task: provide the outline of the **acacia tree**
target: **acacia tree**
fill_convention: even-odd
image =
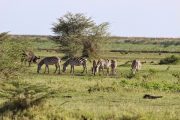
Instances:
[[[107,31],[108,29],[108,23],[103,23],[98,25],[89,17],[88,17],[81,13],[74,14],[70,13],[68,13],[58,19],[57,23],[54,23],[52,29],[55,34],[59,36],[59,38],[58,40],[62,46],[62,48],[65,54],[70,57],[73,56],[79,55],[89,57],[93,57],[97,56],[100,52],[100,51],[103,41],[107,39],[109,34]]]

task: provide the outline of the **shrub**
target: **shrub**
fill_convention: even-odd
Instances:
[[[47,87],[43,85],[31,85],[28,83],[26,83],[18,81],[14,81],[10,82],[11,81],[6,81],[2,83],[0,83],[1,89],[1,94],[5,94],[7,95],[3,97],[7,100],[6,101],[0,104],[0,116],[5,117],[10,117],[10,118],[14,117],[14,119],[19,118],[25,115],[27,112],[29,108],[34,108],[35,106],[39,107],[45,103],[47,99],[52,97],[54,94],[54,89],[53,91],[51,90]],[[10,86],[12,87],[7,87]],[[32,113],[27,113],[30,114]],[[1,95],[0,97],[2,97]]]
[[[106,86],[97,84],[94,86],[89,87],[88,91],[89,93],[96,92],[101,92],[99,91],[104,92],[113,92],[117,90],[116,86],[112,85],[113,86]]]
[[[179,62],[179,58],[174,55],[172,55],[172,56],[164,58],[165,59],[161,59],[159,64],[177,64]]]
[[[3,36],[1,32],[0,37],[0,68],[0,80],[3,79],[9,79],[13,77],[19,76],[19,75],[24,69],[25,68],[21,66],[20,60],[22,53],[23,50],[26,50],[28,45],[26,41],[18,40],[20,39],[16,39],[10,38],[12,37],[6,34],[3,34]]]

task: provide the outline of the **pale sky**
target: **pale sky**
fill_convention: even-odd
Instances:
[[[51,28],[53,23],[57,22],[57,18],[61,17],[68,12],[77,13],[83,13],[87,16],[92,18],[96,23],[109,22],[110,24],[109,32],[113,35],[120,36],[128,36],[151,37],[180,37],[180,0],[0,0],[0,32],[10,31],[11,34],[25,34],[48,35],[53,35]]]

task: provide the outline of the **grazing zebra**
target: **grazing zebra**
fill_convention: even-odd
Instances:
[[[142,65],[140,61],[138,60],[133,60],[131,67],[132,69],[133,74],[137,73],[135,72],[139,70],[140,70]]]
[[[112,61],[111,59],[111,74],[114,75],[116,74],[117,62],[117,61],[113,59]]]
[[[69,64],[71,67],[70,73],[73,73],[74,75],[74,66],[81,66],[82,64],[83,68],[83,72],[81,73],[84,73],[85,69],[87,74],[87,64],[86,66],[87,62],[87,59],[80,57],[71,57],[73,58],[69,58],[63,65],[63,72],[67,71],[66,70],[66,68]]]
[[[24,62],[26,66],[26,62],[30,63],[29,64],[29,68],[30,67],[32,62],[35,63],[37,63],[37,60],[41,58],[36,56],[35,56],[33,52],[32,51],[28,51],[28,52],[23,51],[21,59],[22,64]]]
[[[99,75],[101,71],[102,71],[104,75],[104,69],[107,69],[107,75],[109,75],[109,70],[111,66],[111,61],[109,59],[103,60],[105,59],[99,59],[97,63],[96,72],[99,72]]]
[[[59,72],[58,72],[60,75],[60,65],[61,59],[58,57],[54,56],[52,57],[46,57],[41,60],[38,64],[37,73],[39,73],[39,71],[40,71],[43,64],[45,64],[45,72],[43,73],[46,73],[46,69],[48,69],[48,74],[49,72],[49,66],[47,65],[55,65],[56,69],[54,73],[56,73],[57,69],[59,69]]]

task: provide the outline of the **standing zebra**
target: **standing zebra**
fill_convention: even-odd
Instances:
[[[99,75],[101,71],[102,71],[104,75],[104,69],[107,69],[107,75],[109,75],[109,70],[111,65],[111,61],[109,59],[103,60],[105,59],[99,59],[97,63],[96,72],[99,72]]]
[[[63,65],[63,72],[67,71],[66,70],[66,68],[69,64],[71,67],[70,73],[73,73],[74,75],[74,66],[81,66],[82,64],[83,68],[83,72],[81,73],[84,73],[85,69],[87,74],[87,64],[86,66],[87,62],[87,59],[80,57],[71,57],[73,58],[69,58]]]
[[[117,61],[113,59],[112,61],[111,59],[111,74],[114,75],[116,74],[117,62]]]
[[[60,75],[60,65],[61,59],[58,57],[54,56],[52,57],[46,57],[39,62],[38,64],[37,73],[39,73],[39,71],[40,71],[43,64],[47,65],[45,66],[45,72],[43,73],[46,73],[46,69],[48,69],[48,74],[49,72],[49,66],[48,65],[55,65],[56,69],[54,73],[56,73],[57,69],[59,69],[58,75],[59,73]]]
[[[26,62],[30,63],[29,64],[29,68],[30,67],[32,62],[35,63],[37,63],[37,60],[41,58],[36,56],[35,55],[32,51],[28,51],[28,52],[23,51],[21,59],[22,64],[24,62],[26,66]]]
[[[140,61],[138,60],[133,60],[131,67],[132,69],[133,74],[137,73],[135,72],[139,70],[140,70],[142,65]]]

